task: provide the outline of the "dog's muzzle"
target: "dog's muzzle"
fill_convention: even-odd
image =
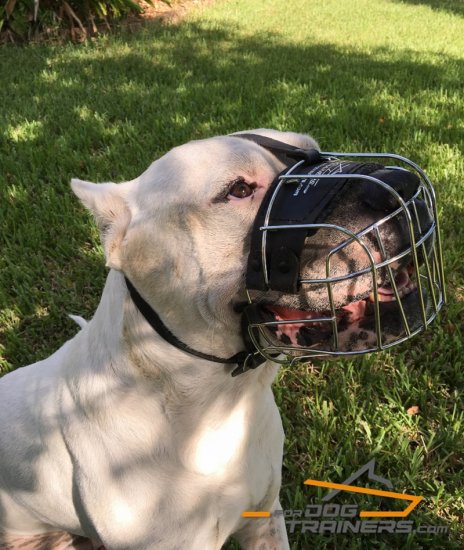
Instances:
[[[437,315],[444,302],[444,276],[435,195],[431,182],[421,168],[408,159],[394,154],[321,153],[316,150],[301,150],[262,136],[241,134],[236,137],[253,140],[291,165],[277,176],[267,193],[258,212],[251,234],[251,247],[247,263],[246,284],[249,304],[244,309],[242,320],[243,336],[250,353],[236,374],[263,362],[256,351],[263,357],[277,362],[302,361],[317,357],[356,355],[384,350],[405,341],[425,329]],[[355,231],[328,219],[335,205],[355,191],[364,207],[375,213],[375,221]],[[315,277],[311,272],[311,244],[318,241],[312,237],[330,231],[332,237],[322,255],[319,249],[319,269]],[[395,232],[401,237],[395,248],[388,240]],[[348,268],[340,270],[340,256]],[[310,301],[315,295],[317,307]]]

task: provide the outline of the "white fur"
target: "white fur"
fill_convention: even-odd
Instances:
[[[87,321],[83,318],[81,316],[69,314],[68,316],[81,328],[83,328],[87,325]]]
[[[97,185],[73,179],[72,189],[93,213],[101,230],[107,264],[111,267],[98,309],[90,322],[71,315],[82,330],[49,358],[6,375],[0,382],[0,531],[25,535],[61,530],[99,540],[110,550],[180,549],[199,550],[219,549],[234,532],[244,548],[288,548],[283,519],[242,519],[244,510],[270,510],[278,507],[283,440],[282,426],[270,387],[278,367],[269,363],[232,379],[230,367],[192,357],[168,344],[148,325],[129,297],[122,273],[126,274],[177,337],[195,349],[227,358],[242,349],[238,315],[232,311],[232,302],[243,298],[243,276],[246,257],[243,244],[265,191],[283,165],[272,155],[253,143],[233,137],[220,137],[186,144],[175,149],[151,165],[141,176],[127,183]],[[258,185],[252,198],[213,202],[227,183],[240,176]],[[307,136],[259,131],[300,146],[313,144]]]

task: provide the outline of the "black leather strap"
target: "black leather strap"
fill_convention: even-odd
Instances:
[[[265,283],[263,261],[263,232],[260,228],[265,226],[265,221],[270,202],[280,181],[280,176],[289,172],[288,168],[276,178],[267,192],[259,208],[252,232],[246,279],[246,288],[264,291],[270,289],[286,293],[294,294],[299,291],[298,282],[300,267],[300,260],[306,237],[314,234],[317,229],[299,228],[292,229],[292,225],[303,225],[323,223],[335,204],[333,200],[336,196],[341,194],[348,180],[342,175],[354,173],[367,174],[382,166],[370,163],[343,162],[321,159],[317,162],[312,164],[305,162],[291,170],[291,175],[300,176],[285,182],[279,189],[272,205],[268,225],[287,225],[288,229],[267,232],[266,247],[265,251],[269,285]],[[317,176],[333,174],[333,178],[324,179]]]
[[[242,351],[228,358],[222,358],[195,350],[180,340],[168,329],[154,309],[145,301],[127,277],[124,278],[131,297],[135,305],[146,320],[151,326],[162,338],[175,347],[191,355],[210,361],[223,364],[237,364],[238,366],[232,373],[233,377],[251,368],[255,368],[265,362],[265,358],[258,354],[252,344],[250,351]]]
[[[153,329],[166,341],[175,347],[189,354],[212,362],[224,364],[237,364],[231,375],[235,376],[262,365],[266,360],[255,348],[248,334],[249,319],[247,315],[242,315],[242,332],[246,349],[228,358],[222,358],[195,350],[180,340],[168,329],[154,309],[145,301],[127,277],[124,278],[132,300],[140,312]],[[234,134],[233,136],[249,140],[254,142],[270,151],[287,164],[293,164],[299,160],[305,160],[308,164],[313,164],[321,159],[318,150],[304,150],[282,142],[263,136],[255,134]]]
[[[238,133],[236,134],[231,134],[231,137],[237,137],[251,141],[252,141],[271,152],[277,157],[288,165],[293,164],[299,160],[304,160],[309,164],[313,164],[321,160],[320,152],[316,149],[309,149],[305,150],[283,142],[262,135],[249,133]]]

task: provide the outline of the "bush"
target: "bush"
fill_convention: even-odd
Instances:
[[[107,27],[112,20],[131,13],[142,13],[143,9],[137,0],[0,0],[0,32],[4,41],[28,40],[42,33],[47,34],[52,34],[69,26],[72,39],[77,40],[85,38],[88,34],[96,33],[100,24],[104,23]],[[171,0],[161,0],[169,5]],[[148,3],[152,5],[152,0],[144,0]]]

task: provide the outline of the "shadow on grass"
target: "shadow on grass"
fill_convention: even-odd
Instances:
[[[105,275],[102,258],[89,252],[97,241],[95,233],[89,238],[88,218],[67,186],[71,176],[116,182],[138,176],[156,156],[184,141],[261,125],[312,133],[326,150],[391,150],[408,155],[425,168],[437,161],[437,150],[443,143],[459,149],[463,141],[456,121],[463,120],[462,104],[445,99],[462,94],[463,63],[445,56],[424,61],[413,52],[378,50],[366,55],[329,45],[295,45],[275,35],[243,36],[228,27],[210,29],[194,23],[167,26],[153,25],[140,34],[108,39],[78,48],[7,48],[0,52],[0,73],[9,75],[0,97],[7,107],[0,116],[3,131],[0,138],[2,160],[0,213],[2,220],[0,272],[5,294],[0,308],[12,310],[20,320],[1,334],[6,365],[15,367],[45,357],[77,331],[71,321],[64,321],[66,313],[76,313],[88,318],[97,306]],[[456,243],[464,242],[461,211],[444,205],[443,230]],[[451,190],[443,188],[445,200]],[[46,313],[37,313],[39,305]]]
[[[427,6],[437,11],[441,11],[448,12],[462,16],[464,15],[464,3],[460,0],[393,0],[403,4],[422,5]]]
[[[21,317],[34,315],[37,295],[31,297],[31,289],[40,284],[39,294],[55,303],[75,278],[69,269],[86,260],[75,253],[81,245],[93,246],[82,223],[83,211],[67,187],[71,175],[97,180],[120,181],[138,176],[159,154],[186,140],[260,126],[293,129],[314,134],[325,150],[397,150],[410,157],[426,168],[434,161],[437,147],[445,143],[459,148],[463,141],[456,121],[463,118],[462,103],[443,105],[443,89],[450,98],[461,93],[461,80],[455,76],[464,72],[463,63],[444,59],[418,62],[414,52],[390,53],[382,50],[366,55],[328,45],[295,46],[274,35],[244,37],[228,27],[211,29],[191,23],[172,26],[149,25],[143,33],[81,47],[5,49],[0,52],[2,73],[10,75],[1,95],[6,109],[0,117],[4,130],[1,136],[2,173],[0,177],[2,229],[2,282],[6,287],[4,308],[19,308]],[[86,296],[86,310],[95,308],[104,273],[100,268],[98,283],[94,280]],[[6,346],[6,359],[16,364],[20,345]],[[66,312],[76,312],[72,306]]]

